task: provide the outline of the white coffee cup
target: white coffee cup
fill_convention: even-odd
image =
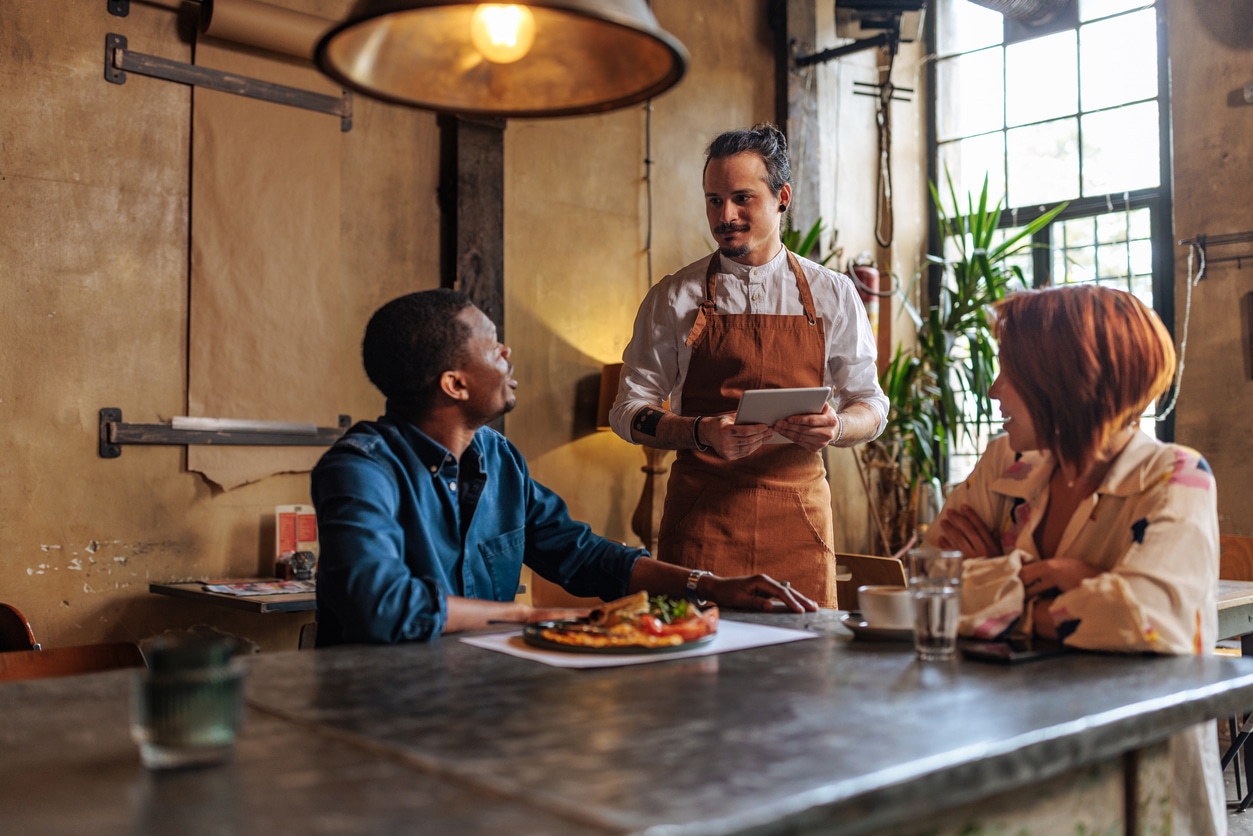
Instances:
[[[863,619],[870,627],[888,629],[912,629],[914,625],[914,605],[912,593],[906,586],[864,585],[858,588],[858,602]]]

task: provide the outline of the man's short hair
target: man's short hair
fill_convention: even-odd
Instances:
[[[1001,369],[1025,404],[1040,437],[1060,460],[1085,468],[1113,434],[1137,423],[1148,405],[1169,390],[1175,371],[1176,356],[1170,335],[1154,311],[1129,292],[1090,285],[1069,285],[1037,290],[1021,290],[995,305],[995,332]]]
[[[706,170],[710,160],[724,158],[747,152],[756,153],[761,157],[766,167],[768,187],[774,195],[778,196],[784,185],[790,183],[790,164],[787,154],[787,140],[783,133],[772,123],[759,123],[750,129],[738,129],[725,132],[716,137],[707,148],[705,166]]]
[[[362,346],[363,363],[369,380],[388,398],[389,407],[393,405],[424,409],[433,404],[440,376],[446,371],[457,368],[462,362],[470,334],[470,328],[456,317],[473,303],[465,294],[449,289],[437,289],[406,294],[387,303],[373,314],[366,328]]]

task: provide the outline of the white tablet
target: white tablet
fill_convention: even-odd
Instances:
[[[748,390],[743,393],[735,417],[735,424],[772,424],[779,420],[796,415],[821,413],[832,390],[828,387],[815,387],[811,388],[765,389]],[[775,432],[767,442],[773,444],[790,442],[783,436]]]

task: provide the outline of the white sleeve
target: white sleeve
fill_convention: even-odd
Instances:
[[[877,342],[864,307],[850,280],[842,274],[833,274],[836,306],[836,314],[827,325],[828,367],[827,372],[835,391],[837,409],[858,402],[867,403],[879,413],[879,421],[875,437],[882,433],[886,425],[890,404],[879,383],[877,364]]]
[[[686,338],[686,331],[681,329],[666,290],[670,283],[664,279],[650,290],[638,310],[631,339],[624,351],[622,372],[617,396],[610,412],[610,423],[614,432],[622,438],[633,443],[631,424],[636,413],[645,406],[659,407],[673,395],[679,380],[679,341]]]

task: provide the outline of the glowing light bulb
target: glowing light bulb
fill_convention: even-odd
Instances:
[[[481,4],[475,9],[471,21],[471,40],[476,49],[490,62],[503,64],[512,63],[524,57],[532,47],[535,36],[535,23],[533,14],[526,6],[497,4]]]

